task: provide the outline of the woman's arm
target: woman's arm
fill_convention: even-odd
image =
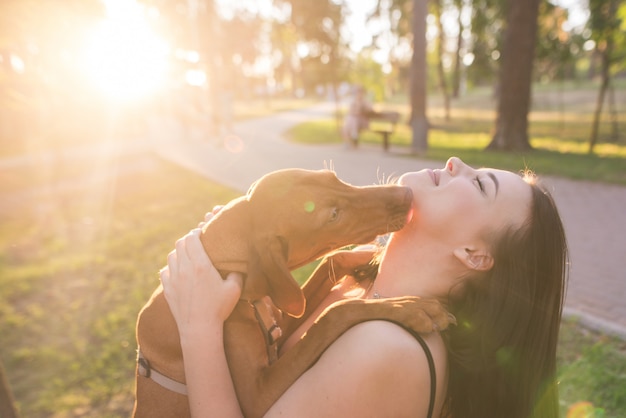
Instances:
[[[203,248],[199,238],[200,229],[196,229],[177,241],[175,250],[168,255],[168,266],[161,271],[161,278],[166,299],[178,326],[184,358],[184,364],[191,414],[195,417],[211,416],[228,417],[238,417],[242,416],[226,360],[223,342],[223,324],[234,308],[241,292],[242,282],[242,275],[231,273],[224,281],[211,263]]]

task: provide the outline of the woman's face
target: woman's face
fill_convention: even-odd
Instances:
[[[439,238],[463,245],[464,241],[479,239],[493,232],[502,230],[507,226],[520,227],[528,217],[531,198],[531,187],[518,175],[507,171],[491,169],[474,169],[462,162],[459,158],[454,157],[449,159],[443,169],[432,170],[428,169],[404,174],[399,180],[399,184],[410,187],[414,196],[414,215],[408,227],[399,232],[417,228],[420,234],[429,233]]]

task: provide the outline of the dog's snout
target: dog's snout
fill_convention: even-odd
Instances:
[[[411,189],[407,187],[402,186],[399,186],[391,188],[391,195],[389,199],[386,204],[387,209],[391,209],[408,210],[412,204],[413,198],[413,194]]]
[[[404,189],[403,192],[403,204],[411,204],[413,199],[413,194],[412,190],[408,187],[401,187]]]
[[[405,198],[407,202],[411,203],[413,199],[413,194],[412,190],[408,187],[405,187]]]

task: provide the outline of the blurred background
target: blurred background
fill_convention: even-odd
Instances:
[[[377,110],[396,111],[402,116],[390,138],[394,150],[409,159],[407,149],[435,163],[456,154],[468,163],[517,170],[528,167],[543,175],[574,179],[581,201],[592,201],[590,190],[601,185],[608,200],[621,195],[626,179],[626,0],[0,0],[0,418],[11,403],[1,396],[12,391],[15,408],[25,417],[129,417],[133,407],[136,351],[135,319],[159,281],[157,275],[176,239],[195,226],[207,210],[241,194],[159,157],[157,137],[166,137],[172,146],[192,150],[238,152],[225,145],[235,122],[306,107],[307,111],[289,113],[311,119],[281,134],[298,143],[341,143],[340,126],[356,87],[361,87]],[[559,343],[559,375],[563,417],[619,418],[626,416],[626,341],[587,328],[575,319],[563,323]],[[621,237],[626,236],[623,206],[597,200],[578,223],[578,241],[593,247],[583,297],[613,315],[622,313],[624,273],[620,263]],[[363,155],[383,155],[380,135],[366,128],[360,138]],[[254,134],[261,137],[280,119],[260,118]],[[596,220],[604,221],[606,239],[597,239]],[[597,295],[609,293],[610,304]]]
[[[215,132],[232,117],[232,104],[255,101],[269,107],[276,99],[341,98],[349,92],[349,85],[362,84],[377,102],[408,93],[411,74],[419,70],[412,64],[414,32],[425,31],[427,91],[444,98],[446,103],[478,87],[489,87],[496,95],[508,6],[504,0],[435,0],[427,2],[424,28],[412,24],[412,0],[145,0],[5,0],[0,3],[0,144],[5,154],[100,140],[104,137],[142,135],[147,118],[166,114],[183,122],[199,124]],[[620,0],[556,0],[540,1],[533,81],[542,83],[623,78],[625,45],[623,27],[624,3]],[[606,110],[615,112],[613,84],[606,80]]]

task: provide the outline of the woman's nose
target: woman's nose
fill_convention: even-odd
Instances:
[[[457,157],[452,157],[450,158],[449,158],[446,164],[446,169],[451,175],[455,175],[459,173],[464,167],[467,167],[465,163],[463,163],[463,161]]]

